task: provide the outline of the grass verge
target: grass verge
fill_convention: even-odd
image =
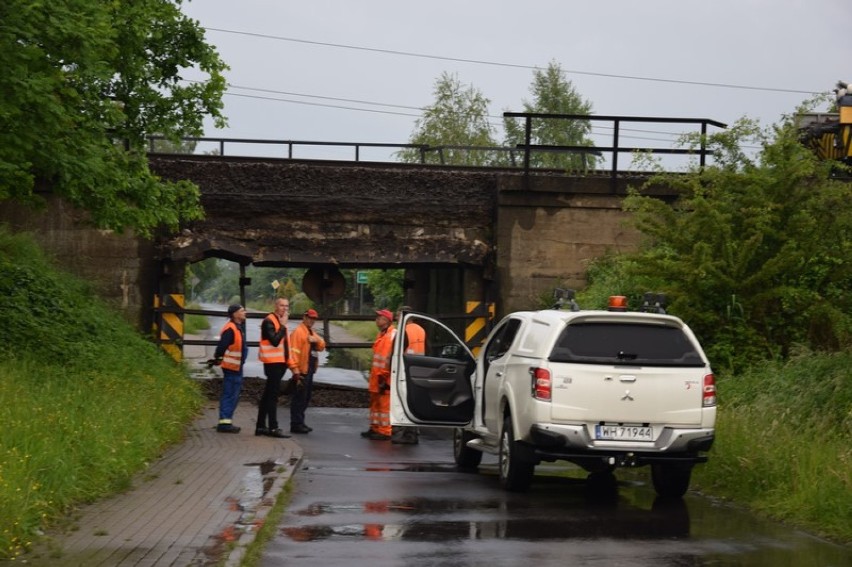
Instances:
[[[718,386],[720,398],[716,441],[707,463],[694,469],[693,486],[708,493],[742,504],[763,515],[789,523],[841,543],[852,544],[852,351],[827,355],[805,354],[784,363],[768,363],[731,378],[720,379]]]
[[[5,429],[0,440],[0,558],[14,559],[28,549],[40,532],[59,521],[78,503],[88,502],[128,487],[132,476],[183,436],[185,425],[204,403],[198,388],[182,368],[94,296],[80,281],[52,269],[37,247],[26,237],[9,234],[0,227],[0,319],[0,338],[7,354],[0,361],[0,421]]]

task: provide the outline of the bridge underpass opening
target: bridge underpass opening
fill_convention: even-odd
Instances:
[[[182,348],[188,346],[215,346],[214,337],[225,318],[227,305],[238,302],[249,309],[249,324],[256,323],[271,310],[275,297],[287,297],[291,304],[291,321],[299,321],[308,308],[318,309],[321,319],[319,326],[331,353],[337,349],[369,349],[375,335],[375,310],[385,308],[395,310],[404,305],[416,311],[435,316],[450,327],[474,349],[480,345],[493,324],[494,306],[491,281],[485,279],[480,268],[457,265],[373,266],[355,266],[339,267],[335,265],[286,266],[251,265],[212,255],[199,262],[167,262],[161,273],[153,308],[154,332],[159,343],[177,359],[181,358]],[[209,317],[217,318],[210,329],[202,329]],[[249,341],[249,347],[256,348],[256,342]],[[209,334],[208,338],[199,338],[199,334]],[[353,332],[340,332],[349,327]]]

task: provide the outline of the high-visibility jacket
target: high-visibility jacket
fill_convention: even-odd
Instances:
[[[270,364],[279,363],[283,364],[287,362],[285,352],[285,346],[288,339],[286,329],[285,329],[283,338],[277,345],[273,345],[271,341],[261,333],[261,337],[258,354],[259,360],[265,364]],[[276,335],[281,331],[281,324],[279,319],[273,312],[266,316],[265,320],[271,321],[274,327]]]
[[[224,369],[230,370],[238,372],[241,370],[243,361],[243,335],[241,330],[234,322],[229,320],[222,328],[219,335],[223,335],[229,329],[233,332],[234,338],[233,342],[227,346],[223,354],[221,366]]]
[[[424,328],[415,323],[408,323],[405,325],[406,343],[405,353],[423,355],[425,354],[425,346],[426,334]]]
[[[326,347],[325,341],[316,333],[303,322],[289,335],[290,355],[288,362],[289,367],[297,374],[308,374],[311,370],[315,371],[318,365],[318,352],[324,351]],[[316,336],[318,341],[312,344],[308,339],[312,335]],[[312,362],[312,358],[317,359]]]
[[[396,329],[390,324],[388,328],[378,334],[373,346],[373,357],[368,386],[369,391],[375,393],[381,393],[380,385],[389,384],[392,354],[394,339],[396,335]]]

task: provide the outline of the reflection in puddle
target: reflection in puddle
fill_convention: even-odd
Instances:
[[[296,541],[338,540],[350,538],[430,542],[499,539],[519,539],[528,541],[601,538],[664,539],[688,536],[690,525],[688,509],[682,500],[657,500],[650,510],[635,509],[593,508],[580,515],[557,508],[533,509],[522,505],[510,507],[505,500],[461,501],[456,500],[406,499],[407,500],[337,503],[316,503],[296,514],[305,517],[360,515],[366,522],[356,525],[344,522],[337,525],[329,523],[283,528],[281,532]],[[511,517],[513,512],[520,517]]]
[[[453,464],[443,463],[382,463],[370,464],[364,467],[357,466],[347,467],[342,467],[337,465],[330,467],[319,465],[303,464],[302,469],[306,471],[333,470],[365,471],[374,472],[458,472],[457,466]]]
[[[255,514],[271,489],[277,477],[274,471],[283,464],[272,460],[261,462],[244,464],[249,468],[241,480],[240,488],[236,496],[227,499],[232,510],[241,512],[239,520],[231,528],[245,532],[255,527],[256,521]]]
[[[770,522],[764,522],[743,511],[705,498],[659,499],[644,481],[601,476],[583,479],[541,474],[530,492],[519,496],[488,490],[479,492],[479,500],[461,489],[445,490],[441,487],[453,479],[442,473],[454,472],[454,466],[446,463],[370,463],[348,468],[316,466],[326,472],[351,471],[442,472],[426,482],[439,488],[426,489],[422,478],[400,474],[399,479],[416,478],[409,491],[396,494],[423,494],[418,498],[359,499],[357,493],[332,491],[313,500],[305,507],[290,512],[290,523],[279,528],[280,535],[307,556],[327,559],[339,551],[336,561],[326,561],[326,565],[375,565],[377,556],[405,557],[405,565],[521,565],[535,557],[536,565],[627,565],[663,567],[836,567],[852,565],[850,548],[831,544]],[[479,472],[493,476],[497,473],[485,466]],[[379,475],[365,474],[374,481],[385,482]]]

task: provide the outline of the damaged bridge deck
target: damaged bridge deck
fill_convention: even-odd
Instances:
[[[328,263],[343,265],[454,264],[484,266],[492,261],[497,198],[497,177],[492,173],[418,167],[361,165],[313,162],[309,165],[291,160],[172,155],[151,157],[151,168],[161,177],[172,180],[189,179],[199,186],[206,219],[190,224],[178,234],[159,242],[163,257],[193,262],[213,254],[240,262],[261,265],[298,265]]]

